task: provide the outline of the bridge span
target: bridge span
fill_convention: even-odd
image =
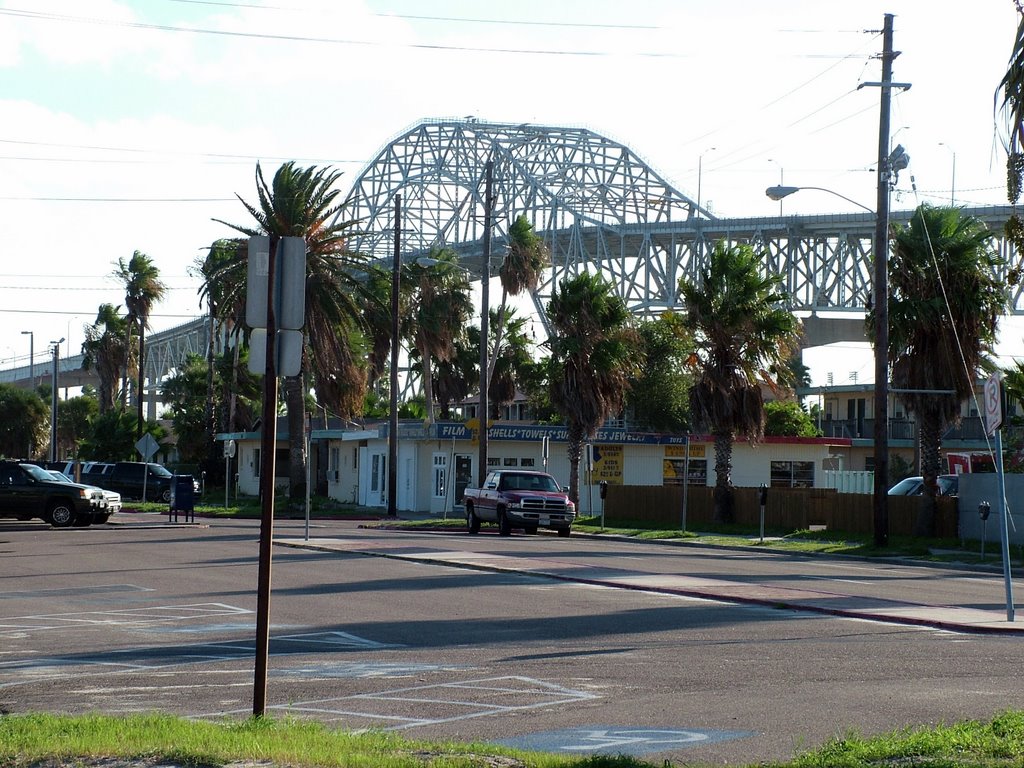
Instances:
[[[871,294],[874,214],[864,212],[755,218],[719,218],[684,195],[627,146],[583,128],[489,122],[471,118],[424,120],[391,139],[357,177],[348,196],[346,216],[361,222],[350,246],[390,265],[394,247],[394,200],[402,195],[402,249],[407,259],[440,244],[458,250],[477,280],[482,266],[486,167],[492,165],[492,276],[504,252],[509,226],[520,214],[527,217],[552,251],[553,263],[532,299],[544,324],[544,308],[559,280],[586,270],[603,272],[634,313],[648,315],[678,307],[678,282],[698,277],[715,242],[750,243],[764,255],[763,270],[782,276],[794,312],[804,315],[808,347],[843,340],[864,340],[863,312]],[[190,353],[205,354],[210,332],[206,317],[147,336],[146,389],[152,404],[158,385]],[[1021,257],[1002,233],[1013,207],[1007,205],[963,209],[987,223],[1003,261],[995,277],[1007,285],[1009,269],[1021,267]],[[73,387],[92,382],[78,355],[59,361],[58,387]],[[28,365],[0,372],[0,380],[30,386]],[[1024,314],[1024,284],[1011,285],[1012,314]],[[52,360],[41,359],[35,367],[36,379],[52,374]],[[889,214],[894,225],[908,221],[913,211],[903,210]]]

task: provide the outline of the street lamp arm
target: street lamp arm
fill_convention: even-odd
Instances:
[[[874,210],[842,194],[830,189],[814,186],[789,186],[777,185],[766,189],[766,196],[773,200],[778,201],[796,192],[803,190],[812,190],[826,192],[842,199],[870,213],[875,214]]]

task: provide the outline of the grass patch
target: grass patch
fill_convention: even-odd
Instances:
[[[216,767],[236,762],[257,762],[272,766],[380,768],[654,768],[653,764],[628,756],[572,756],[522,752],[493,745],[450,742],[410,741],[389,733],[334,730],[313,721],[261,719],[213,722],[192,720],[160,714],[122,716],[21,714],[0,716],[0,764],[6,768],[24,768],[46,764],[86,765],[106,758]],[[869,738],[850,733],[784,762],[750,764],[778,768],[878,768],[912,766],[935,768],[1000,768],[1021,765],[1024,760],[1024,711],[1008,711],[988,721],[966,721],[948,726],[902,730]]]

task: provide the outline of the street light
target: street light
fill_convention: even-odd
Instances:
[[[58,397],[58,376],[59,354],[60,344],[64,342],[65,338],[63,337],[56,341],[51,340],[53,363],[52,379],[51,410],[50,461],[55,463],[58,459],[57,448],[57,419]]]
[[[29,367],[30,379],[30,389],[34,387],[34,331],[22,331],[21,334],[30,336],[30,363]]]
[[[952,173],[950,199],[950,206],[955,206],[955,184],[956,162],[956,152],[951,146],[944,142],[939,142],[940,145],[945,147],[952,154]]]
[[[882,149],[888,147],[888,121],[883,119],[880,141],[878,203],[876,211],[835,191],[820,187],[788,187],[780,185],[766,189],[766,195],[773,200],[779,200],[802,189],[821,191],[834,195],[875,215],[874,252],[875,256],[874,275],[875,333],[874,337],[875,389],[874,395],[875,421],[873,437],[874,445],[875,478],[873,493],[874,539],[876,547],[886,546],[888,542],[888,522],[887,489],[889,472],[888,417],[888,278],[887,274],[889,241],[888,237],[889,191],[895,185],[899,171],[909,167],[909,156],[900,144],[886,155]]]
[[[874,210],[846,196],[832,190],[825,188],[813,186],[788,186],[779,185],[767,188],[765,191],[766,196],[773,200],[778,201],[801,190],[812,190],[825,192],[840,198],[869,212],[875,214]]]

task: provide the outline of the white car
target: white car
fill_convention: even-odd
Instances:
[[[110,516],[120,511],[122,507],[122,499],[119,493],[93,486],[88,486],[96,488],[102,491],[106,505],[106,510],[103,517],[96,522],[107,522]],[[56,470],[44,470],[56,480],[68,483],[74,483],[75,481],[63,472]]]

